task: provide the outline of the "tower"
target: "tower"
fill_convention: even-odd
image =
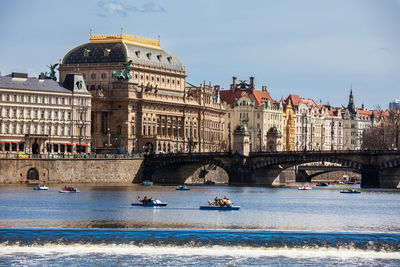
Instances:
[[[349,101],[348,105],[348,109],[350,113],[356,113],[354,102],[352,91],[352,87],[350,90]]]

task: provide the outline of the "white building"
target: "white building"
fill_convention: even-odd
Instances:
[[[0,155],[17,153],[36,154],[90,152],[91,113],[91,95],[87,90],[82,75],[78,74],[71,74],[67,76],[62,84],[50,79],[28,77],[27,73],[13,73],[6,76],[0,76]]]
[[[343,121],[343,149],[350,150],[357,150],[361,149],[362,143],[362,139],[365,129],[375,126],[375,119],[374,112],[370,110],[364,110],[364,108],[358,109],[355,108],[352,92],[351,89],[349,97],[349,103],[347,108],[342,109],[341,113]]]

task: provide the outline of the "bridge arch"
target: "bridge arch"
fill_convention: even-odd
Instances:
[[[286,157],[271,157],[264,160],[258,160],[253,163],[251,167],[252,179],[255,183],[260,184],[277,185],[286,184],[285,177],[282,173],[284,170],[294,166],[299,165],[306,163],[319,162],[327,162],[340,164],[342,167],[346,167],[351,169],[355,172],[360,173],[363,165],[356,161],[350,160],[345,158],[328,156],[308,155],[291,155]]]
[[[196,183],[203,183],[207,182],[216,183],[228,183],[230,170],[222,161],[211,157],[201,157],[179,156],[174,155],[172,156],[165,155],[161,157],[155,157],[159,160],[151,160],[151,157],[145,161],[146,166],[145,169],[145,179],[151,180],[155,183],[173,184]]]

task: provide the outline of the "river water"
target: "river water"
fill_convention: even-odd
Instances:
[[[362,194],[340,194],[341,186],[317,187],[310,191],[301,191],[296,188],[235,187],[223,186],[193,186],[190,191],[177,191],[173,186],[98,186],[76,185],[82,193],[74,194],[61,194],[57,192],[63,185],[51,185],[49,191],[35,191],[29,186],[2,185],[0,189],[0,265],[79,265],[83,266],[104,265],[108,266],[157,265],[170,265],[239,266],[243,265],[326,266],[339,265],[400,266],[400,190],[361,190]],[[216,196],[227,196],[242,208],[238,211],[199,210],[199,206]],[[154,208],[134,207],[130,206],[137,196],[152,196],[168,203],[167,207]]]

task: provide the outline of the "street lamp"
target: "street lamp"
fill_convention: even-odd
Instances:
[[[47,148],[48,152],[48,158],[50,158],[51,144],[51,125],[49,125],[48,130],[49,131],[48,138],[48,144]]]
[[[232,152],[231,147],[231,125],[229,121],[228,124],[228,143],[229,141],[228,148],[230,153]]]

